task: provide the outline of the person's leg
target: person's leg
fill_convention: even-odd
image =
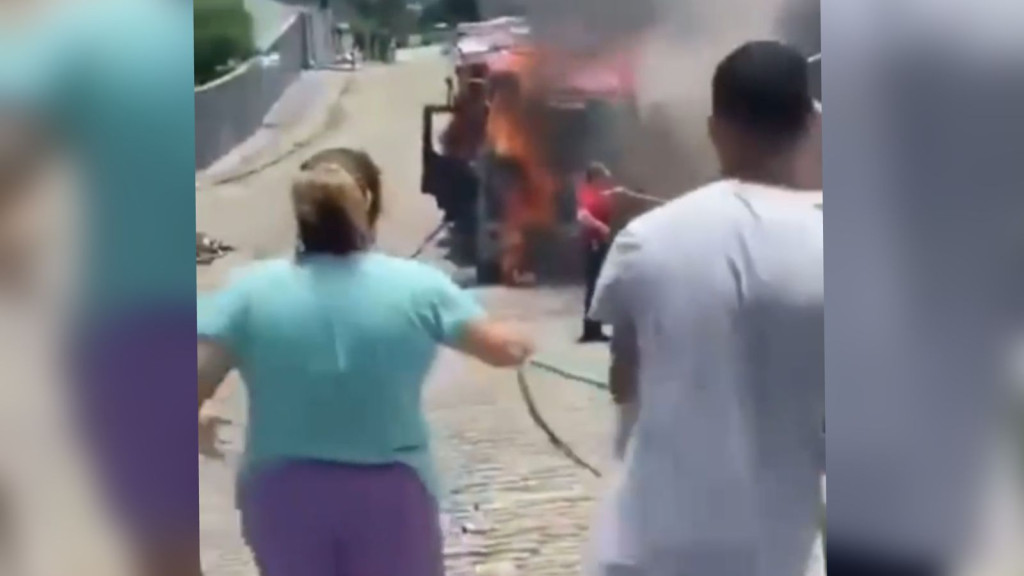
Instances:
[[[340,573],[346,576],[373,576],[390,575],[413,576],[442,576],[444,572],[443,548],[438,506],[435,500],[412,469],[403,465],[357,469],[350,487],[351,512],[344,525],[343,539],[345,552]]]
[[[181,421],[181,414],[195,412],[194,398],[180,391],[195,380],[195,368],[189,360],[195,355],[195,311],[187,308],[155,311],[99,320],[84,327],[76,345],[78,357],[76,390],[81,417],[110,500],[133,545],[143,576],[200,576],[197,459],[192,424]]]
[[[585,342],[605,340],[601,323],[588,318],[588,314],[595,291],[598,278],[607,252],[607,248],[588,241],[584,246],[585,270],[585,294],[582,332],[580,340]]]
[[[239,501],[244,539],[252,551],[261,576],[338,576],[342,574],[338,564],[339,553],[336,524],[342,513],[336,506],[344,497],[344,485],[335,486],[332,468],[328,464],[308,463],[288,463],[265,470],[253,472],[240,482]]]

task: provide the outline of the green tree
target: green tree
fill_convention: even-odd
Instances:
[[[422,13],[421,20],[426,27],[439,23],[455,24],[461,22],[475,22],[481,19],[478,0],[436,0],[435,2],[425,7]]]
[[[194,78],[197,85],[205,84],[221,76],[232,63],[242,62],[254,55],[253,21],[242,0],[194,0]]]

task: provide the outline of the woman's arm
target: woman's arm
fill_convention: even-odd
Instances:
[[[535,351],[533,340],[521,331],[505,323],[485,318],[481,318],[467,323],[463,329],[461,337],[456,340],[453,347],[462,352],[492,366],[501,368],[518,366],[524,363]]]
[[[47,160],[52,159],[53,151],[50,140],[39,123],[22,115],[6,110],[0,110],[0,204],[0,208],[4,208],[25,189],[28,182],[41,172]]]
[[[200,337],[197,344],[198,371],[198,407],[200,411],[205,403],[213,397],[220,385],[235,365],[227,348],[211,340]],[[229,422],[225,419],[217,416],[200,416],[198,427],[198,439],[199,453],[209,458],[220,459],[224,456],[217,444],[217,433],[220,426]]]
[[[228,374],[234,367],[234,362],[230,353],[226,347],[209,339],[201,338],[197,341],[198,377],[198,408],[201,409],[205,402],[212,398]]]
[[[52,151],[40,127],[25,118],[17,118],[0,109],[0,283],[5,288],[26,289],[34,259],[31,242],[36,222],[30,213],[35,207],[35,197],[29,192],[38,187],[38,177],[43,175]]]
[[[424,266],[420,270],[424,273],[422,294],[417,311],[423,326],[437,343],[462,352],[494,367],[512,367],[522,364],[534,351],[533,341],[520,330],[506,323],[492,319],[472,294],[456,285],[450,277],[436,269]]]

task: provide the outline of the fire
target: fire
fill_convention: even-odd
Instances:
[[[498,158],[509,161],[515,172],[510,188],[503,190],[503,219],[501,229],[501,264],[503,280],[508,284],[516,285],[531,281],[531,275],[526,268],[527,238],[531,231],[549,227],[555,223],[555,197],[558,191],[558,181],[547,166],[543,141],[542,119],[531,113],[531,103],[540,97],[531,81],[537,53],[520,51],[515,53],[515,60],[504,72],[515,75],[518,87],[500,86],[496,91],[491,105],[487,129],[488,137]]]
[[[477,109],[472,103],[480,101],[479,92],[469,98],[469,77],[460,79],[460,94],[465,87],[465,98],[456,98],[455,117],[442,139],[446,154],[468,159],[473,158],[480,149],[481,140],[487,140],[495,155],[501,218],[499,243],[501,275],[505,283],[514,285],[532,281],[527,254],[527,240],[537,232],[547,232],[557,225],[557,200],[566,174],[555,174],[548,162],[553,158],[547,139],[552,127],[545,125],[554,117],[551,107],[567,104],[573,106],[595,99],[613,101],[626,97],[632,91],[632,77],[627,74],[633,53],[628,47],[612,46],[595,53],[578,53],[552,46],[532,44],[519,44],[499,49],[481,57],[480,63],[485,71],[479,77],[486,78],[488,106]]]

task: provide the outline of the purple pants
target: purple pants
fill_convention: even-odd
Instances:
[[[120,519],[134,536],[146,541],[198,541],[199,523],[195,381],[196,336],[194,307],[183,306],[90,321],[81,325],[74,343],[74,390],[78,396],[79,415],[102,478]]]
[[[412,469],[404,465],[360,466],[308,461],[294,461],[250,472],[240,484],[239,500],[245,537],[253,551],[262,576],[444,576],[443,551],[438,508],[435,500]]]

